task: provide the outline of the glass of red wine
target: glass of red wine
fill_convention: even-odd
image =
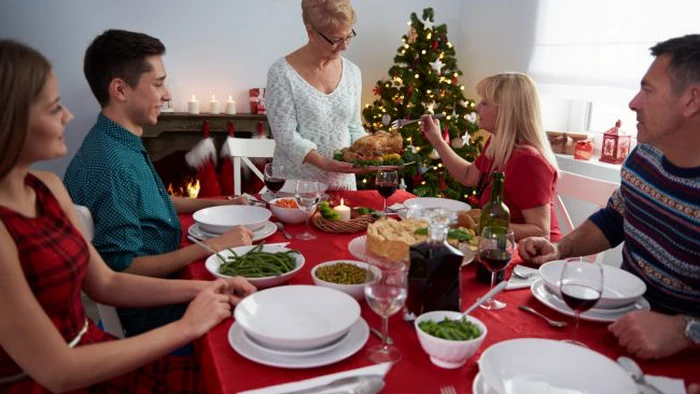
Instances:
[[[601,265],[596,263],[585,262],[580,258],[573,258],[564,261],[560,283],[560,289],[561,295],[564,301],[574,312],[575,320],[575,324],[573,329],[572,338],[563,341],[585,347],[589,347],[584,344],[576,340],[579,322],[581,313],[586,311],[593,307],[599,300],[603,291],[603,269]]]
[[[491,288],[494,288],[496,273],[505,269],[509,263],[514,252],[515,244],[514,234],[512,230],[505,227],[493,226],[487,226],[482,231],[478,248],[478,254],[480,261],[491,273]],[[492,297],[479,306],[488,310],[499,310],[505,308],[506,304]]]
[[[285,177],[283,176],[284,172],[284,167],[280,165],[273,168],[273,163],[269,163],[265,165],[264,172],[264,180],[266,187],[273,193],[273,198],[277,198],[277,193],[284,185],[286,181]]]
[[[388,198],[392,196],[395,192],[397,188],[398,184],[398,175],[397,171],[379,170],[376,175],[375,181],[375,185],[379,194],[384,198],[384,204],[383,211],[386,215],[388,211],[387,204]]]

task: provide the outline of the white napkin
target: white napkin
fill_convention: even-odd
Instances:
[[[406,208],[405,205],[404,205],[400,203],[395,203],[387,207],[393,210],[398,210]]]
[[[667,378],[669,377],[649,375],[645,375],[645,379],[648,383],[653,385],[661,391],[666,394],[686,394],[684,379]],[[643,394],[649,394],[654,393],[649,389],[642,385],[638,385],[639,388]]]
[[[277,385],[243,392],[239,392],[239,394],[275,394],[304,389],[315,387],[321,385],[327,384],[337,379],[345,377],[363,375],[378,375],[385,376],[392,364],[389,362],[378,364],[356,369],[341,372],[322,376],[305,380]]]
[[[530,288],[535,281],[541,277],[538,274],[538,269],[527,267],[523,265],[517,265],[512,269],[522,275],[529,276],[528,279],[523,279],[513,274],[511,276],[507,283],[505,290],[513,290],[526,288]]]

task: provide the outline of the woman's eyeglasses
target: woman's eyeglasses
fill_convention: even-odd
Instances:
[[[343,38],[332,40],[324,35],[323,33],[317,30],[316,31],[319,35],[327,41],[330,45],[335,46],[340,44],[344,42],[347,43],[352,39],[357,36],[357,34],[353,28],[351,34],[344,38]]]

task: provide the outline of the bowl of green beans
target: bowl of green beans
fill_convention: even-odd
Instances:
[[[487,333],[487,329],[483,322],[469,315],[461,318],[461,312],[447,311],[432,311],[420,315],[414,322],[419,341],[423,349],[430,357],[431,362],[439,367],[451,369],[458,368],[465,364],[467,360],[473,356],[481,345]]]
[[[278,246],[270,246],[263,244],[248,246],[243,246],[224,250],[210,256],[205,262],[206,269],[217,278],[230,278],[236,276],[242,276],[259,289],[278,285],[287,281],[299,273],[305,261],[304,257],[299,251]]]
[[[378,268],[365,262],[352,260],[335,260],[324,262],[317,265],[312,269],[311,274],[315,285],[331,288],[344,292],[359,301],[364,300],[364,284],[380,276],[381,272]]]

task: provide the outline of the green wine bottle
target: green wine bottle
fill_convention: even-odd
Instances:
[[[491,226],[496,226],[508,228],[510,221],[510,213],[508,208],[503,202],[503,191],[505,176],[503,172],[493,172],[492,177],[492,186],[490,200],[482,208],[478,235],[480,235],[482,230],[486,227]],[[476,280],[486,284],[491,284],[491,272],[480,263],[477,267]],[[505,269],[496,273],[496,284],[505,278]]]

